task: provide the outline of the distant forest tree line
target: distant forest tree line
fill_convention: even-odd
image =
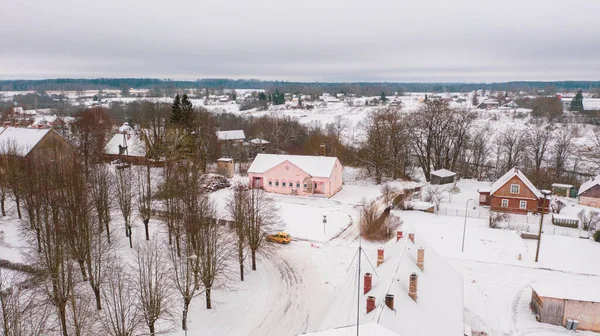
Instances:
[[[46,90],[58,90],[71,91],[101,89],[117,89],[121,90],[125,88],[148,89],[154,92],[172,92],[178,89],[206,88],[213,89],[264,89],[272,91],[278,89],[283,92],[301,92],[307,94],[319,94],[323,92],[378,96],[383,92],[387,95],[391,95],[395,92],[467,92],[480,89],[496,91],[537,91],[542,90],[547,94],[551,94],[557,91],[567,91],[572,92],[582,89],[592,91],[600,91],[600,81],[558,81],[554,82],[532,81],[520,81],[497,83],[424,83],[360,82],[347,83],[321,82],[264,81],[255,79],[201,79],[194,81],[182,81],[166,79],[138,78],[108,78],[86,79],[65,78],[65,79],[23,80],[0,80],[0,90],[5,91]]]

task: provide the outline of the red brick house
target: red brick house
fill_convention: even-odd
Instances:
[[[479,194],[479,204],[482,205],[490,206],[492,211],[499,211],[520,214],[526,214],[530,212],[537,213],[542,211],[542,202],[546,202],[543,207],[545,213],[549,213],[549,199],[544,200],[544,196],[519,169],[515,167],[502,176],[502,177],[492,184],[491,188],[487,189],[482,188],[478,190]]]

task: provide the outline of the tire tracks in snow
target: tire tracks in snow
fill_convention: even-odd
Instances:
[[[308,325],[310,309],[309,302],[307,301],[308,291],[305,285],[303,278],[296,268],[287,260],[281,255],[281,251],[275,251],[264,256],[268,261],[279,273],[280,286],[272,289],[277,291],[274,296],[275,298],[263,319],[257,327],[250,335],[255,336],[280,335],[295,335],[306,331]]]

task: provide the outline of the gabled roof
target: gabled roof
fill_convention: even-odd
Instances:
[[[600,174],[593,179],[587,181],[580,186],[578,194],[579,195],[583,193],[588,190],[597,185],[600,185]]]
[[[383,247],[385,251],[385,262],[376,268],[377,276],[373,275],[373,288],[364,296],[363,289],[356,286],[356,260],[352,266],[353,271],[339,275],[349,277],[343,284],[336,288],[336,298],[331,304],[331,308],[321,324],[322,329],[355,324],[357,311],[357,291],[360,290],[359,310],[360,322],[374,322],[401,336],[427,336],[431,335],[456,336],[463,336],[464,328],[464,306],[463,279],[447,260],[425,241],[419,233],[405,224],[403,228],[405,237],[396,243],[396,238],[387,242]],[[409,281],[411,273],[417,273],[417,302],[408,296]],[[418,246],[423,246],[425,250],[423,272],[415,265]],[[374,296],[376,300],[376,309],[366,314],[366,296]],[[390,310],[384,303],[386,294],[394,295],[394,311]],[[367,245],[362,247],[368,255],[376,255],[377,245]],[[409,232],[415,233],[415,245],[406,238]],[[362,275],[371,270],[368,264],[361,271]]]
[[[50,132],[53,130],[49,129],[34,129],[11,127],[7,127],[0,134],[0,154],[13,154],[12,151],[16,151],[13,153],[20,156],[25,156],[29,154],[32,149]]]
[[[370,322],[363,324],[359,325],[359,330],[360,335],[365,336],[397,336],[399,335],[380,325],[375,322]],[[300,335],[319,336],[339,336],[356,335],[356,325],[342,327],[319,331],[311,333],[302,334]]]
[[[542,196],[541,192],[537,189],[525,175],[516,167],[511,169],[496,181],[492,185],[490,194],[494,195],[493,194],[515,176],[517,176],[525,185],[537,198],[541,198]]]
[[[457,174],[453,172],[446,169],[440,169],[438,170],[433,171],[429,174],[434,175],[440,177],[449,177],[454,176]]]
[[[230,130],[228,131],[217,131],[216,134],[218,139],[221,140],[244,140],[245,138],[245,134],[243,130]]]
[[[598,284],[589,282],[579,281],[573,281],[544,281],[531,283],[530,286],[539,296],[552,298],[572,300],[594,302],[600,302],[600,291],[598,291]]]
[[[337,161],[337,157],[313,156],[287,155],[266,154],[258,154],[252,163],[247,173],[263,173],[284,162],[287,161],[301,169],[313,177],[330,177]]]
[[[145,149],[144,144],[137,134],[115,134],[107,144],[105,147],[105,154],[119,155],[119,144],[123,147],[127,147],[127,155],[132,156],[145,157],[146,153]]]

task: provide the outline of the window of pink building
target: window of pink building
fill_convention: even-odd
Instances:
[[[270,179],[268,182],[268,186],[271,187],[272,186],[272,182]]]
[[[293,181],[289,181],[288,186],[289,184],[289,188],[293,188]]]
[[[279,181],[275,181],[275,186],[278,187],[279,185]]]
[[[282,183],[282,187],[286,187],[286,183],[284,180]]]
[[[300,188],[300,184],[297,180],[296,183],[296,188]]]

